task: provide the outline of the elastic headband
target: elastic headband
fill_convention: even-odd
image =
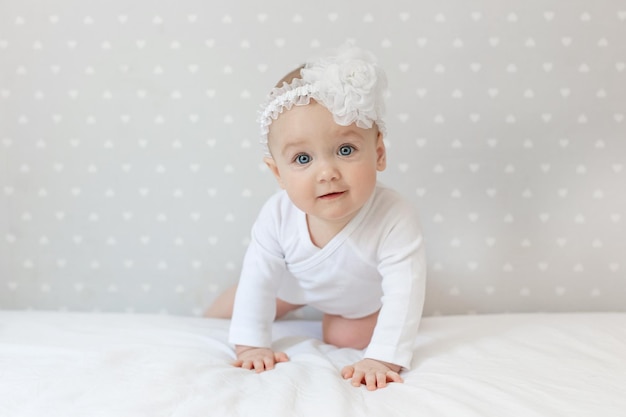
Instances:
[[[258,120],[261,130],[261,144],[269,157],[268,140],[269,126],[280,114],[294,106],[307,105],[313,99],[328,109],[333,114],[334,122],[345,127],[354,123],[361,128],[371,128],[375,123],[384,137],[386,130],[385,125],[382,119],[385,112],[385,96],[387,85],[385,73],[377,64],[374,54],[349,45],[341,48],[334,54],[308,62],[300,72],[302,78],[296,78],[290,83],[285,82],[282,86],[272,89],[265,104],[259,114]]]

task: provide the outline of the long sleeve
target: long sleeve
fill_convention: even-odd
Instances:
[[[382,305],[372,340],[365,353],[365,357],[396,364],[408,369],[412,359],[413,346],[418,330],[424,302],[426,268],[425,261],[425,254],[422,237],[415,213],[410,209],[386,214],[398,217],[390,229],[382,238],[379,249],[379,262],[378,269],[382,277]]]
[[[259,215],[252,230],[251,242],[245,255],[235,300],[233,315],[230,330],[229,340],[232,344],[260,347],[270,347],[272,339],[271,331],[276,311],[276,295],[285,272],[285,261],[278,243],[276,233],[276,221],[270,200]]]

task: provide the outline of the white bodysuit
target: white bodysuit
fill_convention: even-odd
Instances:
[[[321,250],[312,243],[308,230],[306,215],[294,205],[283,190],[269,199],[262,209],[252,229],[252,238],[244,259],[230,330],[230,342],[238,345],[270,347],[272,325],[276,311],[276,297],[292,304],[312,306],[325,313],[351,318],[361,318],[380,310],[377,324],[364,357],[396,364],[408,369],[412,358],[413,345],[421,316],[424,300],[426,266],[421,232],[415,209],[397,193],[378,184],[374,193],[353,219]]]

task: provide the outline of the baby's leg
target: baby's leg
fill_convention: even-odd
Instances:
[[[325,314],[322,322],[324,342],[340,347],[349,347],[359,349],[363,349],[369,345],[375,327],[377,322],[378,312],[358,319],[349,319],[335,315]]]
[[[236,294],[237,286],[235,285],[226,290],[216,298],[211,306],[205,311],[204,316],[208,318],[215,318],[230,319],[232,316],[235,294]]]
[[[237,285],[234,285],[222,293],[207,310],[204,314],[205,317],[210,318],[218,318],[229,319],[232,317],[235,295],[236,295]],[[300,305],[294,305],[277,298],[276,301],[276,317],[277,319],[282,317],[291,311],[303,307]]]

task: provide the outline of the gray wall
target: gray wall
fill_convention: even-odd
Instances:
[[[325,0],[312,2],[246,1],[108,2],[7,0],[0,1],[0,307],[199,314],[219,292],[236,281],[252,223],[264,200],[277,189],[273,177],[262,165],[262,152],[257,143],[256,113],[268,90],[280,77],[309,57],[350,39],[375,53],[388,74],[391,94],[387,105],[389,166],[380,179],[409,197],[421,213],[430,262],[426,314],[520,311],[623,310],[626,302],[626,6],[620,0],[588,1],[362,1],[357,11],[348,4]]]

